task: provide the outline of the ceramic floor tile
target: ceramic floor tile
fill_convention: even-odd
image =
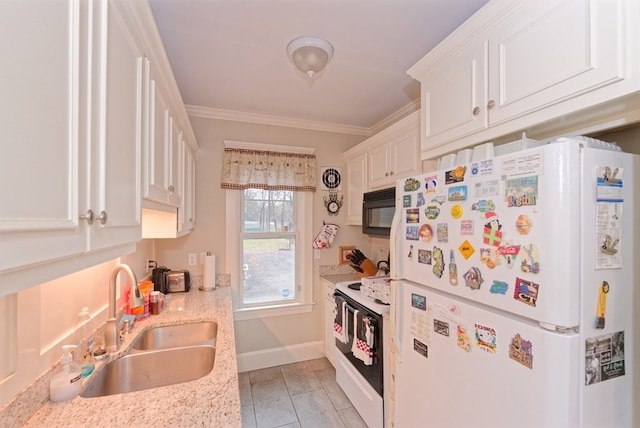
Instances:
[[[367,424],[363,420],[356,410],[352,407],[347,409],[339,410],[338,412],[344,423],[347,427],[352,428],[368,428]]]
[[[303,428],[319,428],[342,427],[346,427],[342,419],[333,406],[333,405],[324,390],[318,390],[296,395],[291,397],[299,419],[300,423]]]
[[[336,372],[334,368],[332,367],[328,367],[330,368],[326,368],[319,370],[315,371],[316,378],[321,382],[331,380],[335,381],[336,379]]]
[[[282,373],[288,389],[291,396],[307,392],[321,389],[322,387],[315,375],[310,364],[297,363],[292,365],[282,366]]]
[[[250,380],[248,372],[238,373],[239,384],[240,398],[241,406],[253,405],[253,402],[251,392]]]
[[[277,428],[302,428],[299,422],[288,424]]]
[[[270,367],[266,368],[252,371],[249,372],[250,382],[252,384],[256,383],[270,380],[282,377],[282,373],[281,372],[280,367]]]
[[[352,404],[342,389],[337,382],[334,377],[333,379],[329,379],[321,381],[321,384],[324,390],[327,394],[334,406],[338,410],[342,410],[353,406]]]
[[[265,381],[252,384],[252,393],[254,404],[255,415],[258,428],[268,428],[279,427],[290,423],[299,422],[286,386],[282,378]]]
[[[323,369],[330,368],[328,367],[333,367],[327,358],[323,357],[318,359],[310,360],[308,361],[312,369],[312,370],[317,371]]]
[[[243,428],[257,428],[254,407],[255,406],[249,405],[241,407],[242,425]]]

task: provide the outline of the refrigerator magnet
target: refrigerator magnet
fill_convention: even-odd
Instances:
[[[533,245],[532,243],[527,246],[521,246],[522,253],[521,270],[526,273],[532,273],[536,274],[540,272],[540,264],[538,260],[539,258],[537,249]]]
[[[501,259],[497,248],[493,247],[489,248],[480,248],[480,261],[485,264],[488,268],[492,269],[501,264]]]
[[[465,240],[458,248],[458,249],[465,259],[466,260],[467,260],[474,254],[475,250],[474,248],[468,240]]]
[[[454,250],[450,250],[449,276],[449,283],[452,285],[457,286],[458,284],[458,279],[457,266],[455,262]]]
[[[419,189],[420,189],[420,181],[414,178],[407,178],[405,181],[404,187],[404,191],[406,192],[415,191]]]
[[[419,232],[419,236],[422,241],[426,242],[430,242],[433,237],[433,230],[430,224],[424,224],[420,226]]]
[[[419,207],[423,206],[426,202],[423,193],[418,193],[417,195],[417,199],[416,206]]]
[[[438,223],[437,226],[437,241],[441,243],[447,243],[448,241],[448,224],[446,223]]]
[[[530,369],[532,369],[533,359],[533,354],[532,345],[531,341],[524,340],[519,333],[512,337],[509,346],[509,357],[513,360]]]
[[[406,229],[406,238],[407,240],[416,241],[419,239],[419,227],[417,226],[407,226]]]
[[[520,251],[520,245],[506,245],[498,247],[498,252],[504,259],[506,264],[510,269],[515,264],[515,260]]]
[[[419,209],[417,208],[410,208],[406,209],[406,223],[408,224],[415,223],[419,223],[420,216],[419,215]]]
[[[494,202],[491,200],[480,200],[472,204],[471,209],[483,213],[490,211],[494,211],[496,207]]]
[[[536,205],[538,196],[538,176],[531,176],[529,177],[525,177],[506,180],[506,197],[507,207],[518,207]]]
[[[481,349],[487,352],[494,354],[497,352],[497,334],[495,329],[491,327],[479,324],[475,324],[475,332],[476,346]]]
[[[432,253],[433,265],[432,271],[436,277],[441,278],[444,272],[445,266],[443,254],[442,250],[435,246]]]
[[[539,285],[531,281],[526,280],[521,278],[516,278],[516,284],[514,292],[514,299],[515,299],[528,305],[535,307],[537,301],[539,290]]]
[[[425,189],[425,193],[432,193],[436,191],[437,187],[437,175],[431,175],[433,176],[428,176],[424,178],[425,186],[424,184]]]
[[[440,213],[440,209],[438,206],[432,205],[428,205],[424,210],[425,216],[430,220],[436,220]]]
[[[460,234],[463,235],[473,235],[474,233],[474,224],[473,220],[461,220],[460,225]]]
[[[462,325],[458,325],[456,330],[457,340],[457,346],[467,352],[471,352],[471,341],[467,333],[466,327]]]
[[[446,200],[446,196],[442,195],[438,195],[440,196],[434,196],[431,200],[430,202],[440,204],[438,205],[443,205]]]
[[[433,323],[434,321],[434,332],[441,335],[448,337],[449,337],[449,323],[434,318]]]
[[[432,264],[432,255],[431,251],[427,250],[419,249],[418,252],[418,263],[420,263],[430,265]]]
[[[406,208],[412,207],[412,195],[410,194],[405,194],[403,197],[403,207]]]
[[[485,223],[483,231],[483,243],[497,247],[500,246],[502,239],[502,234],[501,230],[502,226],[496,213],[492,211],[485,212]]]
[[[457,166],[455,169],[448,171],[445,172],[445,182],[446,184],[450,184],[454,183],[461,182],[464,180],[464,176],[466,172],[466,166]]]
[[[457,204],[452,206],[450,211],[451,215],[454,219],[456,219],[460,218],[463,214],[463,209],[461,205],[460,205]]]
[[[484,281],[482,277],[481,272],[478,268],[472,267],[462,276],[465,281],[465,285],[474,290],[480,289],[481,285]]]
[[[462,185],[464,186],[454,186],[449,188],[448,191],[448,197],[447,197],[449,201],[463,201],[467,199],[467,186]]]
[[[519,215],[515,223],[516,229],[520,235],[527,235],[529,232],[532,226],[532,222],[530,218],[526,215],[522,214],[520,215]]]
[[[495,280],[494,279],[490,288],[490,293],[493,294],[498,294],[505,295],[508,290],[508,283],[503,281]]]
[[[607,281],[603,281],[599,288],[599,293],[597,309],[596,328],[599,329],[604,329],[605,325],[606,298],[609,291],[610,287]]]

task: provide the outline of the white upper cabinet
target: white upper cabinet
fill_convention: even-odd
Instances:
[[[547,1],[525,0],[495,0],[490,2],[408,71],[421,82],[423,115],[421,151],[423,159],[432,158],[502,136],[554,121],[567,121],[566,115],[607,102],[598,114],[603,115],[622,108],[611,104],[616,100],[640,90],[640,64],[637,53],[640,46],[637,22],[640,18],[640,3],[635,0],[569,0]]]
[[[168,202],[168,191],[169,175],[170,171],[168,161],[170,155],[169,148],[169,109],[168,104],[163,93],[159,88],[160,84],[156,76],[154,64],[150,64],[149,99],[149,139],[147,140],[148,146],[146,152],[147,159],[146,160],[147,167],[144,179],[144,196],[148,199],[163,202]]]
[[[4,96],[1,111],[3,135],[0,176],[7,187],[0,210],[0,295],[16,291],[133,251],[141,235],[141,144],[143,137],[145,60],[141,46],[132,32],[132,19],[121,2],[96,1],[92,2],[35,0],[0,2],[0,47],[11,67],[5,67],[0,75],[0,90]]]
[[[410,176],[421,172],[420,150],[420,111],[416,111],[361,143],[345,152],[343,156],[347,164],[346,185],[346,192],[347,224],[352,225],[362,225],[362,210],[363,194],[368,191],[395,186],[396,180]]]

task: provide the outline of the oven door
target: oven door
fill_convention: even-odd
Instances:
[[[336,291],[334,296],[338,295],[347,302],[348,339],[347,343],[343,343],[335,338],[335,344],[339,353],[353,366],[372,388],[382,397],[383,393],[383,357],[384,353],[383,344],[383,319],[381,315],[374,313],[339,291]],[[354,341],[354,312],[356,308],[364,316],[369,316],[375,326],[374,339],[373,361],[371,365],[367,365],[361,360],[357,358],[353,355],[352,349]]]

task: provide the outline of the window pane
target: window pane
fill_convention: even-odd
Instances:
[[[291,300],[296,298],[295,257],[295,236],[291,236],[243,240],[243,303],[247,304],[272,301]]]
[[[270,232],[293,231],[294,227],[294,216],[293,191],[271,191],[259,189],[246,189],[244,192],[244,227],[243,231],[248,233],[255,232]]]

